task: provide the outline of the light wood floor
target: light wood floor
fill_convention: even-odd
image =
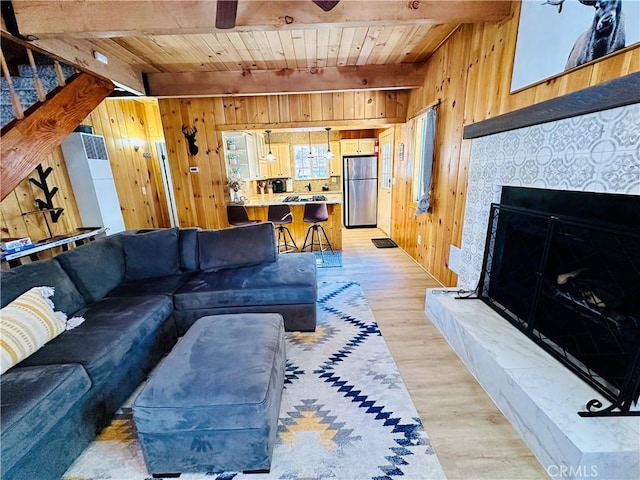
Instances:
[[[535,480],[549,478],[532,453],[462,363],[424,313],[425,289],[442,286],[400,248],[377,249],[369,239],[387,236],[377,229],[343,229],[343,267],[318,269],[320,281],[337,281],[354,280],[361,284],[378,324],[394,358],[448,479],[491,480],[502,479]]]

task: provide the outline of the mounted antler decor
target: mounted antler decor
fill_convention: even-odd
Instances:
[[[197,155],[199,150],[196,144],[196,138],[195,138],[197,131],[197,127],[184,125],[182,127],[182,131],[188,143],[189,153],[193,156]]]

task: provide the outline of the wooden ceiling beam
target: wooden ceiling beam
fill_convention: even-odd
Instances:
[[[77,39],[68,40],[52,39],[28,41],[17,37],[5,30],[4,25],[0,32],[1,36],[32,50],[41,53],[99,77],[111,81],[124,87],[133,93],[142,95],[145,93],[145,89],[141,71],[115,57],[108,57],[108,64],[100,63],[94,56],[95,47],[89,40]]]
[[[224,131],[237,131],[270,129],[274,132],[283,131],[285,132],[289,130],[303,127],[306,128],[323,128],[330,127],[334,130],[353,130],[354,126],[354,119],[347,120],[308,121],[283,122],[254,123],[238,124],[223,124]],[[356,123],[359,130],[372,129],[385,129],[397,124],[403,124],[408,120],[404,117],[383,117],[374,119],[358,119]]]
[[[217,30],[215,26],[216,0],[92,0],[69,0],[61,1],[39,0],[13,0],[13,7],[20,35],[38,39],[51,38],[96,38],[173,34],[206,33],[230,30]],[[503,0],[424,0],[418,1],[396,0],[343,0],[329,12],[325,12],[310,0],[264,1],[249,0],[239,0],[235,30],[269,30],[319,28],[340,28],[362,26],[427,23],[471,23],[499,21],[510,15],[510,2]]]
[[[3,135],[0,147],[0,201],[15,189],[22,180],[76,128],[99,103],[111,93],[113,85],[109,82],[85,73],[81,73],[58,92],[23,119],[19,121]]]
[[[290,93],[315,93],[356,90],[392,90],[418,88],[423,85],[426,72],[424,64],[399,64],[397,65],[372,65],[345,67],[333,67],[305,69],[259,70],[212,72],[155,73],[147,75],[149,95],[160,97],[221,96],[264,95]]]

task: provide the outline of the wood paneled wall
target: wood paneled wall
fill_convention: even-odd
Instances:
[[[219,98],[159,99],[159,111],[152,103],[111,99],[104,101],[87,119],[97,133],[105,136],[127,228],[167,227],[169,223],[155,145],[162,137],[160,117],[169,156],[180,225],[217,228],[226,226],[226,172],[220,152],[221,131],[325,126],[370,129],[386,123],[395,124],[395,151],[392,226],[392,238],[442,283],[449,286],[456,285],[456,275],[448,269],[449,244],[460,246],[465,203],[471,141],[462,141],[463,126],[606,81],[640,69],[640,47],[636,47],[514,93],[509,92],[518,25],[519,3],[514,3],[511,17],[499,23],[463,25],[445,42],[427,62],[427,73],[423,87],[412,91],[374,91]],[[416,217],[411,188],[414,165],[414,116],[439,101],[432,211]],[[3,238],[29,236],[35,241],[48,235],[41,215],[23,216],[24,212],[36,209],[32,184],[26,180],[0,204]],[[60,190],[55,202],[66,211],[55,228],[56,233],[63,233],[81,224],[60,149],[42,161],[45,166],[54,166],[55,184]],[[182,129],[183,125],[196,126],[199,154],[189,155]],[[128,141],[133,138],[141,138],[146,145],[136,154]],[[404,161],[398,161],[400,143],[404,145]],[[153,155],[148,160],[141,155],[146,151]],[[199,172],[190,172],[190,167],[197,167]]]
[[[29,178],[39,179],[35,171],[19,184],[0,204],[1,239],[30,237],[33,242],[50,237],[49,227],[53,236],[71,232],[77,227],[82,225],[61,149],[58,147],[54,152],[43,159],[41,166],[45,170],[51,166],[52,172],[46,180],[50,188],[57,187],[59,192],[53,198],[53,206],[64,208],[64,211],[55,224],[50,221],[52,217],[48,216],[49,229],[43,214],[24,214],[38,209],[36,199],[46,200],[41,190],[30,182]],[[40,257],[45,258],[47,253],[43,253]]]
[[[406,118],[408,91],[365,91],[318,94],[217,98],[160,99],[159,104],[170,163],[180,225],[207,228],[219,228],[227,226],[225,203],[228,197],[226,189],[226,170],[221,153],[221,132],[227,130],[251,130],[316,126],[331,126],[348,125],[354,128],[387,123],[404,122]],[[189,154],[185,137],[182,131],[183,125],[197,128],[196,141],[199,151],[195,156]],[[191,172],[190,167],[197,167],[198,172]]]
[[[516,42],[520,4],[514,1],[511,17],[500,23],[463,25],[444,43],[428,61],[424,87],[411,91],[408,109],[409,120],[405,125],[396,127],[396,142],[405,144],[405,162],[398,161],[398,144],[396,149],[393,225],[393,239],[447,287],[457,284],[457,276],[448,268],[449,244],[460,246],[466,193],[471,141],[462,139],[463,126],[606,81],[640,69],[640,47],[629,49],[608,58],[511,94],[510,90],[511,74]],[[415,217],[416,203],[412,201],[411,186],[413,171],[414,130],[412,118],[429,106],[438,103],[437,135],[431,210],[426,214]],[[422,236],[422,243],[418,245],[417,236]]]
[[[150,101],[106,99],[82,123],[94,126],[94,133],[105,136],[109,156],[126,227],[132,229],[170,226],[155,145],[155,141],[164,141],[157,103]],[[38,189],[27,178],[0,203],[1,225],[0,235],[2,239],[28,236],[35,242],[49,237],[49,233],[43,214],[23,214],[37,209],[36,198],[45,199]],[[52,166],[53,170],[48,179],[48,185],[60,189],[54,198],[54,205],[65,209],[57,223],[49,223],[53,235],[67,233],[83,225],[78,210],[76,201],[69,178],[61,148],[57,147],[53,153],[44,158],[41,164],[44,169]],[[142,140],[145,144],[138,152],[134,152],[129,140],[134,138]],[[151,158],[142,157],[144,152],[152,153]],[[29,176],[38,179],[34,170]],[[146,194],[142,194],[142,186],[146,189]],[[60,253],[55,249],[52,254]]]
[[[155,143],[162,140],[159,111],[154,102],[119,99],[106,99],[89,116],[84,123],[92,125],[96,134],[104,136],[126,229],[138,229],[170,226]],[[142,141],[143,145],[136,153],[132,144],[134,140]],[[149,158],[145,158],[144,153],[152,154]]]

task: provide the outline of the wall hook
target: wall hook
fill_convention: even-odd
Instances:
[[[199,150],[196,144],[196,139],[195,137],[197,132],[197,128],[192,126],[182,125],[182,131],[188,143],[189,153],[193,156],[197,155]]]

